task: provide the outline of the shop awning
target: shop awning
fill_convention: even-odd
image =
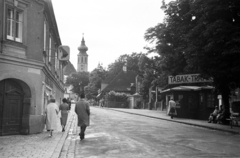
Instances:
[[[211,86],[177,86],[179,87],[175,87],[161,91],[160,93],[163,93],[171,91],[198,91],[204,89],[212,89],[215,87]]]

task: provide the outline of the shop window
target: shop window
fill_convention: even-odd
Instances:
[[[188,107],[191,108],[196,108],[197,106],[196,101],[193,100],[197,98],[194,97],[194,95],[189,95],[188,98]]]
[[[183,104],[183,95],[179,95],[177,96],[178,98],[177,97],[178,100],[176,101],[177,107],[181,107]]]
[[[216,107],[214,105],[214,95],[212,94],[207,94],[207,107],[212,108]]]
[[[20,10],[15,9],[8,7],[10,8],[7,8],[7,38],[8,40],[12,40],[17,42],[21,42],[22,43],[23,26],[23,12]]]

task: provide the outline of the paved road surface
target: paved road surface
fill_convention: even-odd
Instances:
[[[215,131],[167,121],[140,116],[123,113],[102,108],[91,107],[91,125],[86,132],[86,139],[80,141],[78,135],[79,129],[76,125],[76,118],[73,123],[68,137],[65,142],[60,158],[71,158],[73,157],[78,158],[155,158],[165,158],[174,157],[181,158],[200,157],[209,158],[216,157],[221,158],[231,157],[235,158],[240,157],[240,136],[232,134]]]

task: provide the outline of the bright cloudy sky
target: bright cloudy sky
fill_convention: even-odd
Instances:
[[[81,43],[83,32],[86,45],[88,48],[89,62],[88,67],[88,71],[95,69],[100,61],[106,69],[109,64],[114,62],[121,54],[131,54],[132,52],[145,53],[144,47],[149,44],[144,39],[144,34],[148,28],[156,26],[160,22],[162,22],[164,16],[163,12],[160,8],[162,0],[52,0],[55,14],[62,43],[62,45],[68,45],[70,48],[70,61],[77,70],[77,60],[78,48]]]

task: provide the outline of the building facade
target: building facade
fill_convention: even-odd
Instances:
[[[0,3],[0,57],[0,135],[25,134],[39,133],[43,131],[45,127],[45,108],[50,97],[56,98],[56,104],[60,104],[64,95],[63,76],[63,68],[67,63],[68,61],[60,59],[70,54],[62,53],[64,54],[59,53],[58,48],[61,44],[60,38],[51,0],[1,0]]]
[[[81,44],[78,48],[79,52],[78,57],[78,63],[77,72],[83,72],[83,71],[87,72],[88,70],[88,53],[87,55],[88,48],[85,44],[85,41],[83,36],[81,43]]]

